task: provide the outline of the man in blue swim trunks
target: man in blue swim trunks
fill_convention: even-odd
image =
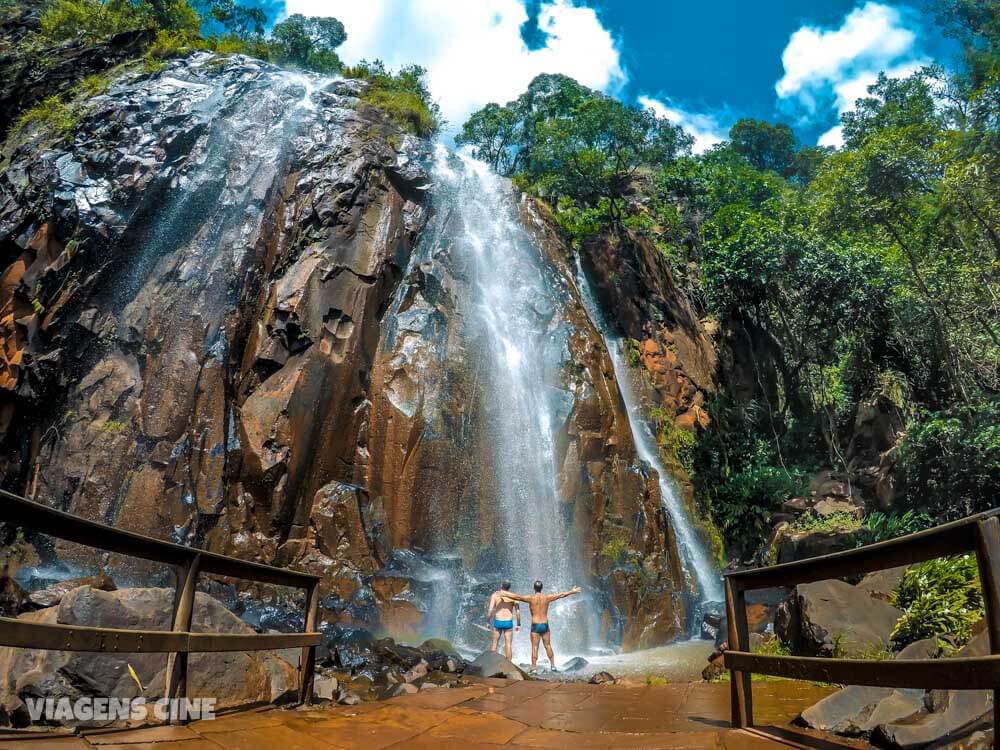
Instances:
[[[536,674],[539,643],[544,643],[546,652],[550,661],[552,672],[558,671],[555,664],[554,652],[551,645],[551,632],[548,621],[548,607],[551,602],[580,593],[581,589],[577,585],[565,592],[547,595],[542,593],[543,582],[537,579],[534,583],[534,594],[530,596],[509,593],[508,591],[499,592],[503,598],[513,603],[520,602],[528,602],[532,620],[531,631],[531,642],[532,648],[531,673]]]
[[[515,627],[514,618],[516,614],[516,630],[519,631],[521,626],[520,617],[520,605],[503,600],[508,593],[512,584],[508,581],[503,581],[500,588],[491,595],[488,606],[488,620],[493,633],[491,651],[496,652],[501,633],[505,640],[505,646],[506,656],[508,660],[512,659],[512,638]]]

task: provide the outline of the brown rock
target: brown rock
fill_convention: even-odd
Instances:
[[[10,709],[25,695],[75,699],[83,695],[134,697],[139,695],[138,687],[127,671],[128,664],[136,671],[144,688],[143,697],[156,698],[162,695],[166,662],[164,654],[130,654],[42,651],[1,648],[0,653],[0,705]],[[188,670],[188,697],[215,697],[219,708],[261,701],[272,701],[297,686],[297,670],[272,652],[191,654]],[[107,592],[87,586],[74,589],[63,596],[59,605],[21,615],[22,619],[41,623],[134,629],[169,630],[174,591],[170,589],[125,589]],[[200,592],[196,594],[192,628],[195,632],[252,633],[251,629],[214,599]]]
[[[792,644],[794,650],[826,656],[838,655],[844,657],[856,656],[872,649],[884,648],[889,644],[892,631],[903,612],[877,599],[872,599],[866,591],[841,581],[828,580],[798,585],[795,592],[780,608],[775,623],[775,630],[782,640]]]
[[[93,576],[71,579],[52,584],[44,589],[32,592],[29,596],[32,603],[40,608],[58,605],[64,596],[75,588],[85,586],[104,591],[113,591],[117,588],[111,577],[104,573]]]

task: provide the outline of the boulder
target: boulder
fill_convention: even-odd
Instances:
[[[827,656],[857,656],[872,650],[886,647],[890,641],[892,631],[902,612],[889,604],[870,597],[866,591],[838,580],[829,580],[799,585],[792,596],[781,605],[775,620],[775,630],[781,639],[792,646],[794,651]]]
[[[523,680],[528,676],[525,672],[497,652],[485,651],[474,660],[466,665],[465,674],[473,676],[486,677],[499,677],[518,680]]]
[[[929,713],[918,721],[896,721],[880,725],[875,735],[901,748],[916,748],[951,740],[956,740],[976,730],[984,730],[992,726],[992,693],[988,691],[932,691],[928,703]]]
[[[161,697],[164,685],[166,658],[160,653],[125,654],[51,651],[0,648],[0,704],[12,714],[26,696],[76,699],[83,696]],[[297,674],[293,667],[271,651],[198,653],[190,654],[188,670],[188,697],[216,697],[218,708],[257,702],[273,702],[297,687]],[[131,629],[170,630],[174,593],[172,589],[133,588],[107,592],[87,586],[73,589],[64,596],[59,605],[24,614],[19,619],[39,623]],[[195,600],[192,628],[195,632],[250,634],[254,631],[215,599],[198,591]],[[134,669],[143,687],[142,693],[128,672],[128,664]]]
[[[561,667],[562,672],[572,672],[581,670],[590,663],[582,657],[577,656],[572,658]]]
[[[984,742],[992,719],[992,694],[988,691],[930,691],[850,686],[829,696],[802,712],[799,721],[812,728],[841,734],[870,736],[874,740],[902,748],[913,748],[925,746],[967,748]],[[937,658],[941,654],[937,639],[926,639],[910,644],[897,654],[896,660]],[[956,656],[974,656],[988,653],[988,636],[980,631]]]
[[[855,548],[864,543],[866,532],[857,522],[851,520],[829,529],[820,530],[808,529],[798,529],[788,523],[779,524],[775,530],[770,547],[776,550],[776,563],[785,563]]]
[[[0,616],[9,617],[16,617],[21,614],[32,610],[36,608],[28,593],[10,576],[3,576],[0,580]]]
[[[426,654],[431,654],[440,652],[454,659],[461,659],[461,655],[449,640],[442,638],[430,638],[421,643],[419,649]]]
[[[873,598],[889,602],[902,577],[908,566],[900,566],[866,574],[856,586]]]
[[[986,730],[992,726],[992,693],[988,691],[957,691],[929,690],[923,699],[928,713],[917,721],[891,722],[878,727],[876,736],[903,748],[920,747],[930,744],[939,744],[959,740],[978,730]],[[988,634],[982,630],[954,655],[958,657],[984,656],[990,653]]]
[[[323,700],[332,701],[338,692],[339,682],[335,677],[327,676],[317,676],[314,681],[314,696],[318,699]]]
[[[589,679],[588,683],[597,685],[604,684],[614,684],[616,681],[615,677],[610,673],[606,671],[602,671],[595,674]]]
[[[30,592],[29,597],[31,602],[39,608],[57,605],[69,591],[82,586],[86,586],[105,591],[112,591],[116,589],[113,579],[104,572],[93,576],[69,579],[54,583],[41,590]]]
[[[403,682],[410,683],[427,676],[429,669],[428,663],[424,660],[422,660],[401,675]]]
[[[882,723],[901,721],[923,710],[923,690],[896,690],[889,688],[861,686],[849,686],[823,699],[801,713],[800,721],[810,728],[848,735],[867,735]]]
[[[351,706],[356,705],[362,702],[362,700],[358,694],[353,691],[347,690],[342,690],[338,692],[337,703],[341,705],[346,705]]]
[[[703,606],[702,625],[701,623],[700,634],[701,638],[707,640],[716,640],[720,634],[724,618],[724,603],[720,602],[706,602]]]

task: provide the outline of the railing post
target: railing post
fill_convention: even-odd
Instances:
[[[725,579],[725,588],[728,635],[728,645],[730,649],[746,652],[750,652],[749,635],[744,590],[739,583],[730,578]],[[751,674],[731,669],[731,723],[734,728],[747,728],[753,726],[751,680]]]
[[[307,705],[312,703],[314,679],[316,646],[308,646],[302,648],[300,660],[300,702]],[[319,596],[319,590],[318,581],[314,581],[306,588],[306,612],[304,633],[315,632],[317,624]]]
[[[172,632],[190,632],[192,621],[197,579],[198,579],[201,557],[200,553],[194,555],[185,568],[178,570],[177,587],[175,591],[175,606]],[[188,651],[169,653],[167,661],[165,690],[164,697],[169,699],[176,698],[185,698],[187,694]]]
[[[976,548],[981,587],[985,606],[987,628],[991,655],[1000,653],[1000,520],[994,516],[979,521],[976,526]],[[993,711],[994,737],[1000,737],[1000,686],[993,691]]]

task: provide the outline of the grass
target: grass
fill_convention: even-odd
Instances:
[[[437,120],[418,96],[410,92],[385,90],[374,88],[363,93],[361,98],[382,111],[396,124],[405,131],[423,137],[427,137],[433,134],[437,129]]]
[[[31,127],[58,136],[62,136],[71,132],[79,122],[81,115],[79,109],[65,102],[56,94],[43,100],[23,113],[19,118],[15,126],[16,130],[22,130]]]
[[[403,131],[422,137],[430,137],[439,130],[442,124],[439,109],[431,99],[423,80],[424,70],[417,66],[405,66],[395,73],[387,69],[381,61],[371,62],[361,61],[356,65],[343,68],[342,76],[366,81],[368,85],[359,98],[380,110]]]

